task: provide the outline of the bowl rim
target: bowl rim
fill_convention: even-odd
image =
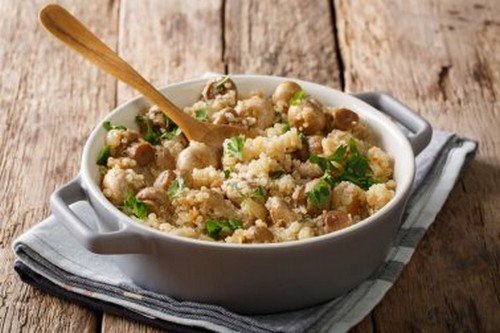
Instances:
[[[110,119],[131,105],[142,100],[151,105],[142,95],[136,96],[119,105],[98,122],[88,137],[84,147],[81,159],[80,180],[85,191],[97,199],[102,206],[118,217],[119,224],[124,228],[132,227],[132,232],[138,232],[142,234],[152,234],[173,242],[202,247],[241,249],[247,251],[254,249],[268,249],[301,247],[310,244],[345,238],[371,226],[374,227],[377,221],[389,213],[402,202],[406,200],[415,176],[415,157],[408,139],[393,121],[386,115],[367,103],[348,93],[323,85],[312,82],[291,77],[285,77],[270,75],[248,74],[229,74],[230,78],[264,80],[268,79],[279,80],[292,80],[301,85],[305,84],[311,86],[315,89],[328,89],[342,96],[351,102],[369,111],[384,124],[391,136],[397,138],[405,149],[404,155],[412,159],[408,169],[403,173],[409,175],[403,182],[397,181],[398,190],[393,198],[383,207],[372,215],[348,227],[329,233],[305,239],[270,243],[253,243],[249,244],[231,243],[205,240],[173,235],[145,225],[122,212],[109,201],[104,195],[98,184],[94,181],[89,168],[90,163],[89,158],[93,143],[101,131],[102,123]],[[163,86],[158,89],[163,92],[171,88],[205,82],[214,76],[225,75],[214,73],[210,76],[202,76]]]

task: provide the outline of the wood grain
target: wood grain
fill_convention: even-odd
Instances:
[[[0,332],[34,331],[57,332],[79,331],[83,332],[94,331],[97,323],[95,313],[40,292],[22,283],[13,270],[12,240],[49,214],[49,195],[58,186],[72,178],[79,168],[79,159],[85,139],[94,123],[113,106],[115,87],[114,81],[100,71],[85,65],[64,47],[56,44],[37,24],[37,13],[45,1],[0,1],[0,10],[3,18],[0,22],[0,119],[0,182],[2,190],[0,194],[0,314]],[[115,44],[118,8],[114,3],[85,3],[78,1],[62,1],[67,7],[80,14],[85,21],[95,27],[96,31],[111,44]],[[97,20],[95,12],[100,12],[108,20]]]
[[[225,13],[225,59],[230,73],[252,73],[277,75],[300,78],[328,85],[336,88],[340,87],[339,73],[335,52],[336,45],[331,22],[330,6],[326,0],[308,1],[301,0],[279,1],[256,1],[237,0],[227,2]]]
[[[221,15],[222,1],[218,0],[202,1],[190,0],[186,1],[180,0],[154,0],[144,1],[122,0],[120,14],[119,54],[135,67],[151,82],[156,86],[160,86],[198,76],[208,71],[224,73],[224,66],[222,60],[222,37]],[[118,100],[120,104],[135,95],[131,89],[120,83],[118,87]]]
[[[478,155],[455,188],[444,208],[418,248],[414,257],[398,281],[374,312],[377,331],[389,327],[395,331],[496,331],[500,326],[499,257],[500,221],[500,137],[498,133],[500,126],[499,110],[500,58],[500,3],[493,1],[413,1],[372,1],[368,3],[353,1],[336,1],[339,37],[345,68],[346,89],[352,91],[375,90],[387,90],[422,114],[438,129],[453,131],[478,140],[480,145]]]

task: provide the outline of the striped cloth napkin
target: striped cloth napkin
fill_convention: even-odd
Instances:
[[[417,158],[417,171],[413,190],[398,237],[384,264],[373,276],[346,294],[323,304],[297,311],[269,315],[249,316],[241,315],[213,305],[181,301],[143,289],[136,285],[113,264],[113,256],[106,256],[90,253],[79,244],[66,229],[51,216],[38,224],[15,240],[13,246],[16,255],[15,268],[24,281],[50,293],[97,310],[125,316],[166,330],[190,332],[204,330],[223,332],[343,332],[360,322],[381,300],[386,292],[390,289],[413,254],[417,245],[443,205],[468,159],[472,158],[477,146],[475,142],[460,138],[451,133],[435,131],[431,143]],[[81,218],[91,225],[96,218],[89,206],[80,201],[72,207]]]

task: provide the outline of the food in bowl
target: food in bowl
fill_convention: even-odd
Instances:
[[[393,158],[378,146],[368,124],[354,112],[344,107],[323,105],[293,81],[285,81],[278,85],[271,97],[256,92],[247,96],[239,96],[236,85],[228,76],[208,81],[202,92],[200,100],[183,110],[200,121],[252,128],[257,135],[250,137],[238,136],[226,139],[221,147],[210,147],[203,143],[188,141],[177,126],[155,106],[142,110],[136,117],[138,130],[107,122],[102,125],[108,131],[103,148],[97,159],[102,175],[101,188],[105,196],[118,208],[141,223],[170,234],[199,239],[233,243],[266,243],[292,241],[327,234],[354,224],[375,213],[391,200],[394,195],[396,184],[392,178]]]

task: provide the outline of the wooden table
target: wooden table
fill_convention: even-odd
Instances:
[[[499,277],[500,241],[500,2],[493,0],[334,1],[233,1],[133,0],[87,1],[60,1],[158,86],[196,76],[206,71],[273,74],[307,79],[350,92],[374,90],[387,90],[423,115],[437,128],[456,132],[479,141],[479,152],[451,194],[444,208],[418,248],[413,259],[381,303],[353,330],[361,332],[396,331],[494,331],[500,329],[500,281]],[[114,332],[155,330],[127,320],[91,311],[44,294],[22,283],[12,269],[13,255],[10,247],[13,239],[49,214],[49,194],[77,173],[81,151],[89,131],[109,110],[133,96],[134,92],[85,62],[46,34],[36,22],[37,12],[45,2],[0,0],[0,174],[0,263],[0,328],[1,332],[32,331],[99,331]]]

